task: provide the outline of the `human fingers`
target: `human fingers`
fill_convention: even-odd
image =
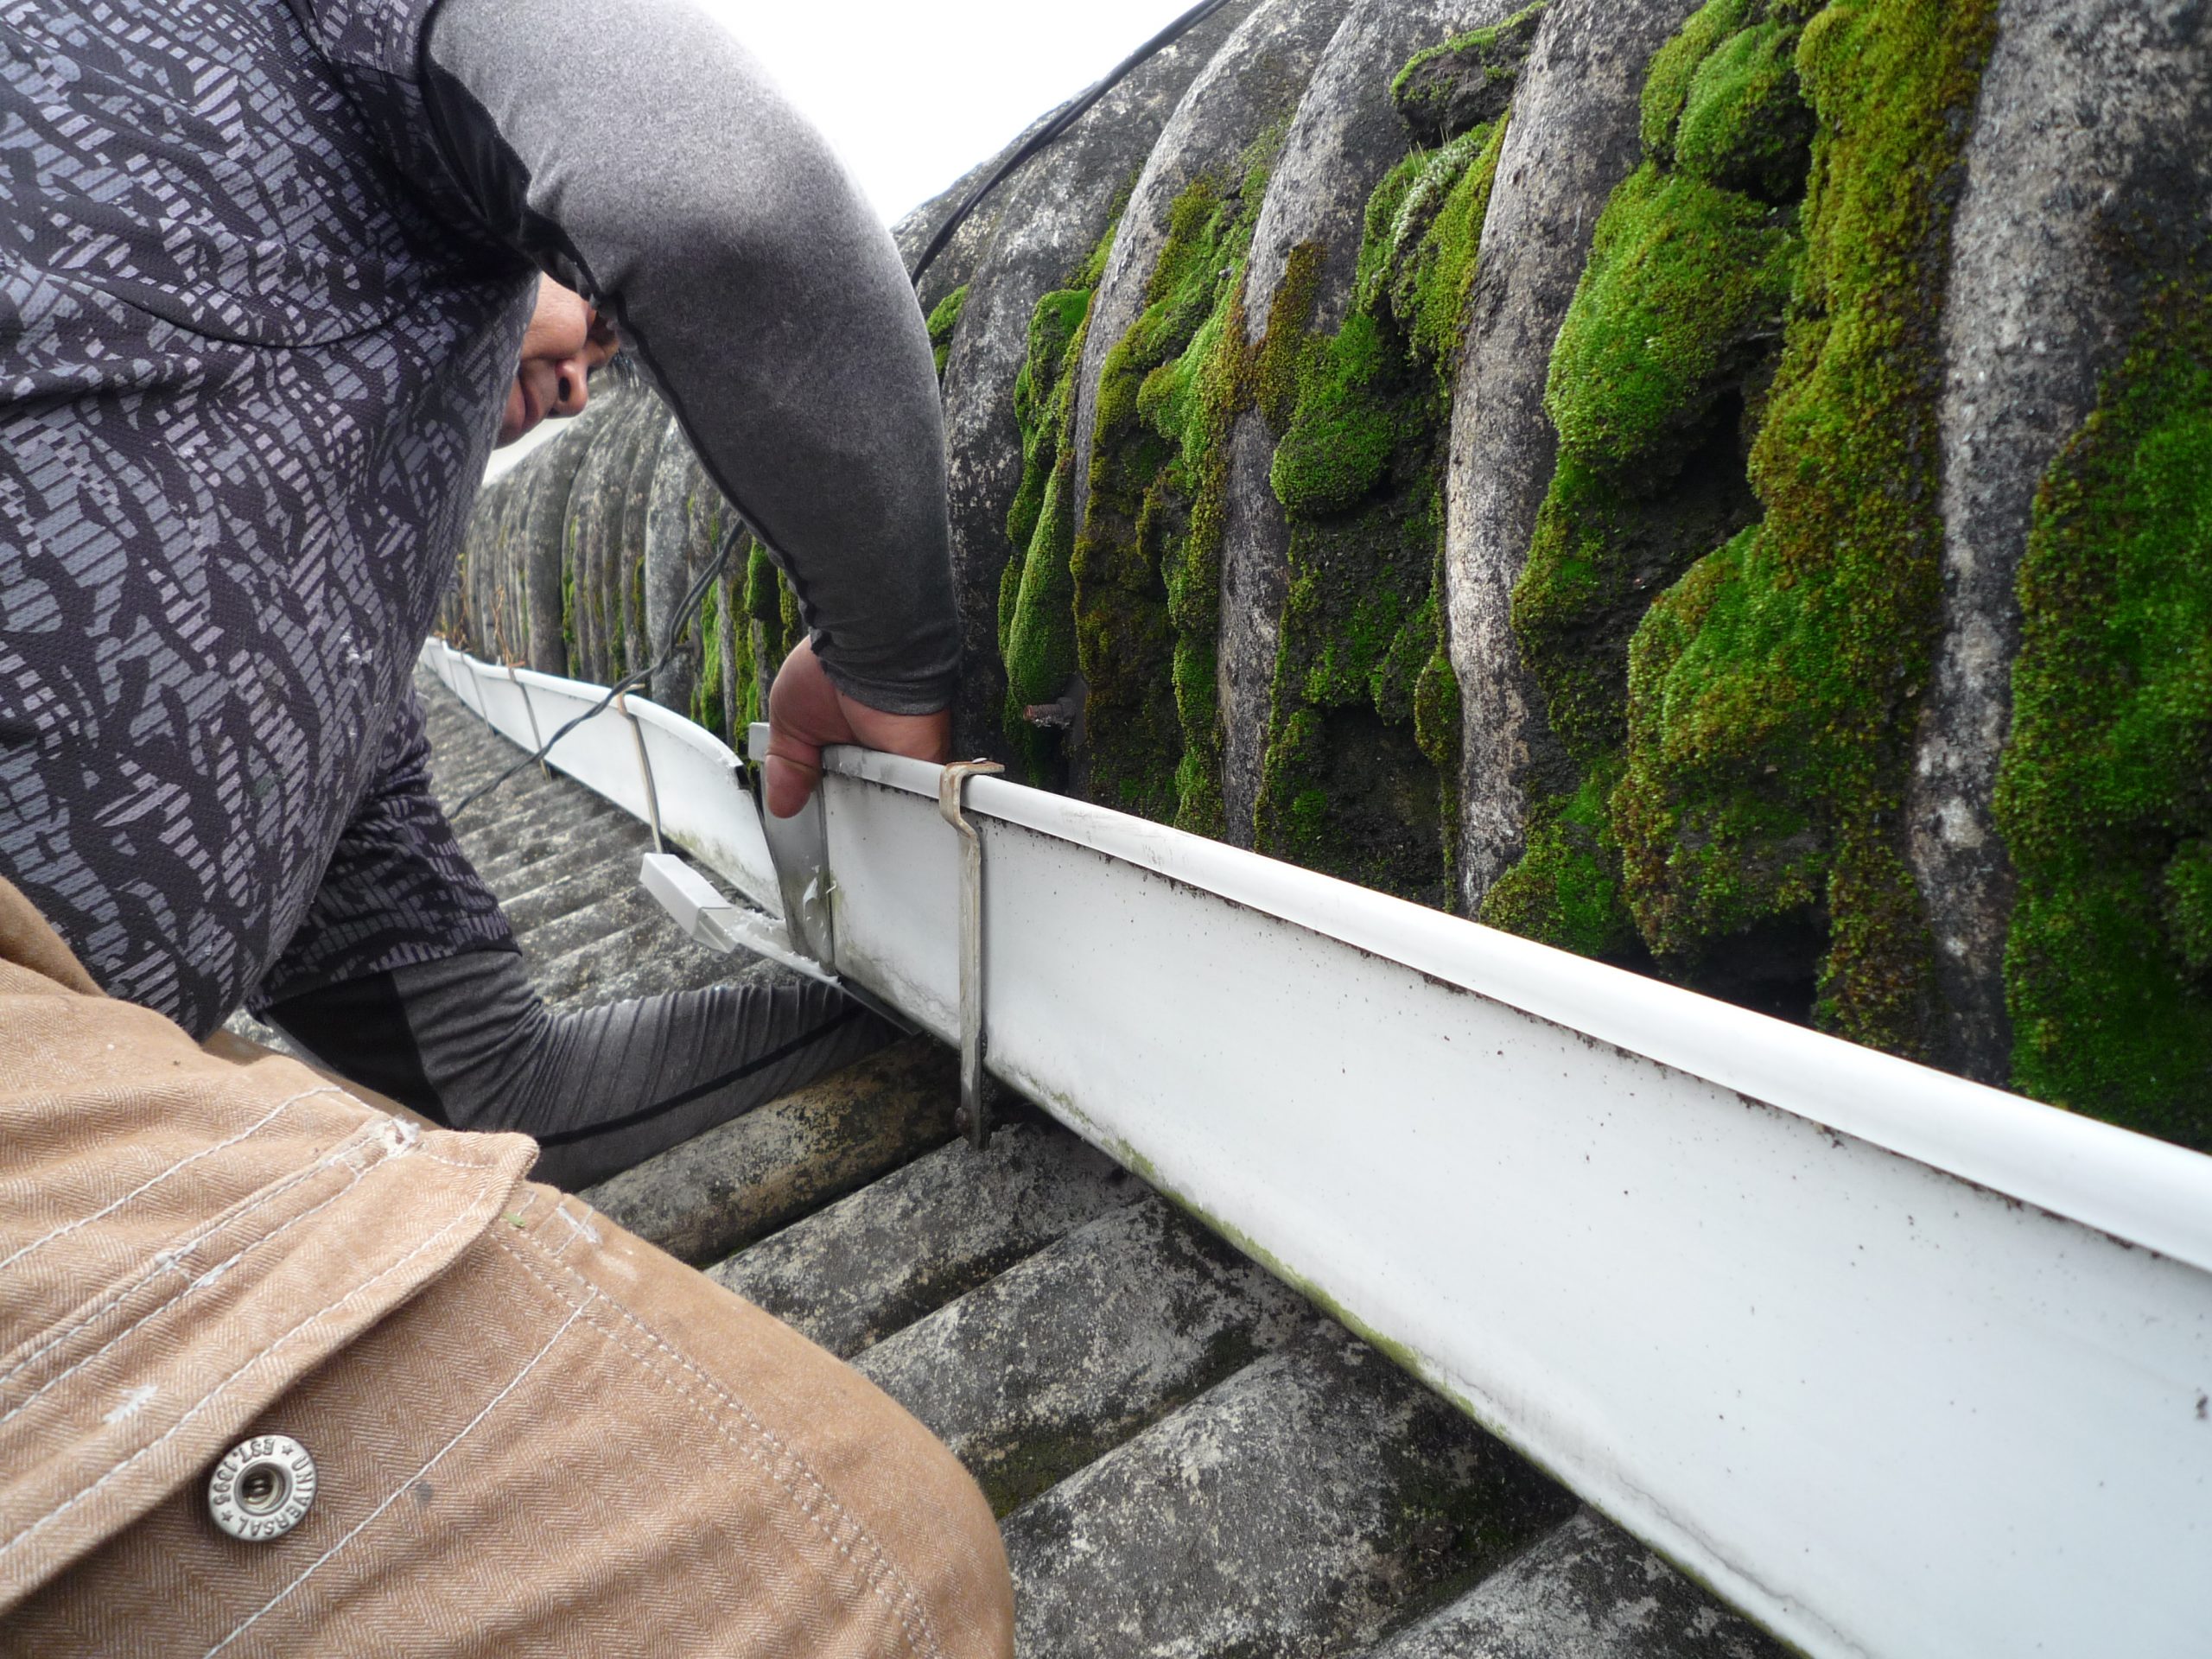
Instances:
[[[856,741],[843,703],[814,654],[810,641],[802,641],[786,658],[772,688],[769,702],[770,738],[765,771],[768,808],[774,816],[785,818],[800,811],[819,781],[821,748],[830,744]]]

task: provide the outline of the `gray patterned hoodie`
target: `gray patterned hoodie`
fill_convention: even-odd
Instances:
[[[549,269],[613,314],[726,493],[784,561],[831,677],[867,702],[907,713],[944,706],[957,668],[938,403],[929,343],[891,242],[826,147],[747,54],[680,0],[631,0],[619,14],[567,0],[0,0],[0,871],[41,907],[105,988],[207,1033],[236,1005],[511,941],[430,797],[410,670],[453,560],[505,395],[538,268]]]

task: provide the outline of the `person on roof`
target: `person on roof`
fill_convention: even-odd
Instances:
[[[467,863],[429,790],[411,674],[491,447],[550,413],[571,412],[617,336],[675,410],[710,475],[782,563],[810,626],[772,698],[771,805],[788,813],[818,776],[820,747],[855,740],[942,760],[957,667],[941,420],[927,335],[894,247],[822,139],[750,58],[682,0],[42,0],[0,9],[0,1620],[37,1651],[1012,1651],[1003,1554],[980,1495],[903,1413],[827,1357],[590,1213],[522,1176],[540,1150],[518,1135],[427,1130],[374,1111],[290,1059],[237,1066],[199,1047],[241,1003],[443,1124],[529,1131],[546,1143],[539,1173],[574,1185],[695,1132],[882,1040],[873,1020],[820,986],[721,988],[558,1020],[538,1003],[493,896]]]
[[[810,785],[825,739],[944,759],[957,654],[940,409],[927,337],[893,244],[823,142],[718,29],[664,0],[611,68],[603,14],[584,4],[274,0],[247,10],[168,9],[127,30],[71,5],[13,26],[9,311],[0,395],[8,582],[0,590],[0,865],[106,988],[207,1036],[243,1002],[345,1075],[455,1127],[524,1130],[542,1142],[541,1178],[583,1186],[880,1046],[887,1028],[822,985],[721,988],[554,1018],[539,1004],[494,898],[467,863],[433,798],[411,673],[493,442],[583,399],[594,316],[609,321],[665,396],[722,492],[783,563],[810,626],[772,698],[771,798],[789,811]]]

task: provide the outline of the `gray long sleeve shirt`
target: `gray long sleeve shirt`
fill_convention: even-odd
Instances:
[[[620,321],[726,492],[785,562],[830,673],[864,702],[910,713],[944,705],[956,665],[938,408],[927,339],[889,240],[822,144],[744,54],[677,0],[626,0],[620,22],[574,0],[0,0],[0,863],[109,989],[206,1033],[237,1004],[508,941],[504,924],[429,798],[410,677],[494,433],[540,264],[601,301]]]

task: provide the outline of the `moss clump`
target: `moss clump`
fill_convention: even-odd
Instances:
[[[1646,616],[1630,655],[1628,767],[1611,804],[1630,905],[1643,937],[1662,952],[1691,957],[1739,928],[1809,917],[1827,931],[1815,1017],[1840,1035],[1907,1053],[1924,1052],[1933,1008],[1929,938],[1896,841],[1910,735],[1938,620],[1937,328],[1955,166],[1994,26],[1994,0],[1836,0],[1805,26],[1795,64],[1815,118],[1802,273],[1789,306],[1783,356],[1750,462],[1764,520],[1692,569]],[[1714,0],[1656,60],[1644,107],[1648,140],[1677,142],[1669,110],[1688,106],[1707,54],[1678,48],[1695,33],[1718,52],[1749,8]]]
[[[1648,162],[1615,191],[1595,229],[1591,258],[1556,342],[1548,374],[1545,405],[1559,433],[1561,449],[1593,471],[1618,477],[1660,467],[1671,473],[1700,435],[1705,416],[1765,359],[1778,338],[1799,251],[1793,214]]]
[[[2192,278],[2156,296],[2127,359],[2105,382],[2095,410],[2050,465],[2038,495],[2019,583],[2024,629],[2012,677],[2014,720],[1994,804],[2019,881],[2005,959],[2008,1004],[2015,1028],[2014,1083],[2028,1094],[2212,1152],[2212,283]]]
[[[702,659],[692,692],[691,718],[738,747],[747,726],[765,716],[754,653],[754,630],[742,606],[750,574],[741,560],[710,583],[701,601],[697,632]],[[720,534],[719,518],[714,530]]]
[[[690,718],[726,741],[730,737],[723,721],[724,652],[721,583],[710,583],[702,599],[696,623],[702,661],[693,682]]]
[[[1099,381],[1085,512],[1072,557],[1077,653],[1087,690],[1088,755],[1093,798],[1204,835],[1222,833],[1216,651],[1221,544],[1225,520],[1227,439],[1238,410],[1248,404],[1255,372],[1241,304],[1247,252],[1280,131],[1254,144],[1231,181],[1208,175],[1193,181],[1171,207],[1166,240],[1147,287],[1145,309],[1105,356]]]
[[[1639,943],[1619,893],[1620,852],[1612,831],[1606,804],[1619,773],[1617,758],[1594,765],[1573,791],[1544,798],[1530,814],[1523,855],[1486,893],[1479,915],[1486,924],[1593,958],[1616,960],[1636,957]]]
[[[1627,721],[1629,639],[1650,604],[1695,560],[1758,517],[1745,476],[1745,425],[1771,378],[1802,245],[1795,203],[1805,181],[1774,181],[1777,201],[1761,200],[1672,164],[1674,128],[1649,124],[1646,162],[1613,192],[1594,230],[1592,254],[1553,350],[1544,402],[1560,437],[1559,460],[1512,601],[1514,632],[1561,753],[1544,753],[1529,779],[1523,855],[1484,898],[1480,914],[1489,923],[1581,953],[1637,962],[1644,950],[1622,896],[1621,843],[1599,804],[1620,778]],[[1696,108],[1702,66],[1730,56],[1741,38],[1796,40],[1795,26],[1763,20],[1757,0],[1713,0],[1655,57],[1646,108],[1674,74]],[[1794,72],[1764,103],[1798,101]]]
[[[2162,884],[2164,915],[2170,938],[2187,970],[2201,978],[2212,974],[2212,841],[2199,839],[2183,843],[2166,866]]]
[[[744,563],[742,607],[747,635],[747,658],[753,682],[752,702],[755,719],[766,707],[767,691],[788,652],[805,636],[795,595],[760,543],[747,536],[741,545],[739,556]]]
[[[1756,8],[1758,0],[1707,0],[1654,55],[1649,67],[1640,103],[1640,136],[1644,154],[1669,164],[1674,161],[1674,134],[1683,113],[1696,73],[1720,44],[1743,29]]]
[[[1772,18],[1728,37],[1694,70],[1674,140],[1674,159],[1684,174],[1719,188],[1770,201],[1791,200],[1802,193],[1812,130],[1811,113],[1801,96],[1795,58],[1801,31],[1796,23]]]
[[[938,377],[942,380],[946,369],[952,341],[962,318],[970,289],[969,285],[963,284],[949,293],[927,316],[926,327],[932,347]]]
[[[1414,55],[1395,77],[1391,90],[1392,101],[1418,145],[1435,147],[1504,115],[1548,3],[1539,0],[1498,23],[1459,35]]]
[[[1075,392],[1085,342],[1091,289],[1077,289],[1048,293],[1033,315],[1028,353],[1016,381],[1014,404],[1023,437],[1024,477],[1009,516],[1008,531],[1017,551],[1002,571],[999,606],[999,644],[1008,681],[1003,726],[1032,782],[1046,784],[1056,777],[1057,741],[1026,718],[1025,709],[1058,700],[1076,671],[1072,575]]]
[[[1289,417],[1269,475],[1290,526],[1289,571],[1254,837],[1262,851],[1433,905],[1447,904],[1457,796],[1459,698],[1441,630],[1442,476],[1452,377],[1505,124],[1502,120],[1406,158],[1370,198],[1351,313],[1337,333],[1298,337]]]
[[[1356,506],[1385,480],[1399,443],[1404,353],[1401,340],[1386,336],[1382,321],[1363,312],[1348,318],[1340,333],[1324,348],[1308,354],[1300,377],[1296,415],[1274,455],[1269,478],[1278,499],[1293,512],[1316,518]]]

